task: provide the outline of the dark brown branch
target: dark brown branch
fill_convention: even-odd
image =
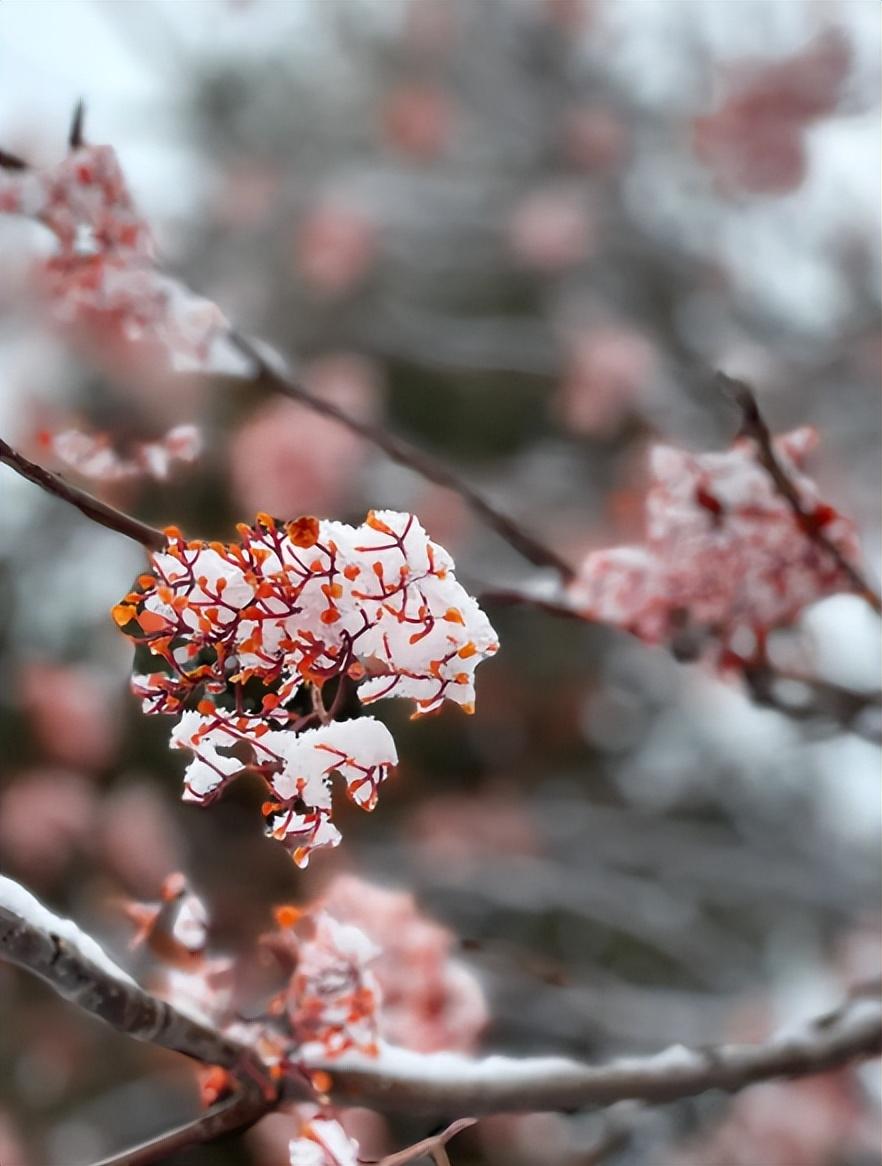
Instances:
[[[743,667],[743,676],[748,696],[755,704],[771,709],[795,721],[825,719],[842,729],[856,733],[875,743],[880,740],[880,729],[877,723],[862,724],[865,715],[882,704],[882,691],[863,692],[817,678],[785,673],[766,661]],[[558,618],[595,623],[569,601],[564,591],[546,592],[515,589],[486,588],[477,595],[482,604],[532,607]],[[804,686],[810,698],[803,702],[787,699],[780,686],[787,681]],[[671,651],[675,658],[688,661],[689,656],[679,655],[673,645]]]
[[[476,1124],[476,1118],[461,1118],[452,1123],[439,1133],[430,1136],[401,1150],[388,1155],[373,1163],[365,1163],[365,1166],[404,1166],[421,1158],[432,1157],[436,1164],[449,1163],[445,1148],[451,1139],[464,1130]]]
[[[442,462],[401,438],[379,427],[354,417],[334,403],[316,396],[300,383],[272,366],[264,357],[251,340],[232,329],[230,340],[256,367],[255,382],[278,392],[339,423],[380,449],[394,461],[414,471],[426,479],[459,495],[482,520],[529,561],[538,567],[555,569],[564,581],[571,581],[575,569],[552,549],[533,537],[522,526],[491,503]]]
[[[48,493],[74,507],[91,520],[142,545],[149,550],[163,550],[167,541],[163,532],[103,502],[54,473],[28,459],[0,438],[0,462],[8,466],[21,476],[38,486]]]
[[[0,169],[15,171],[23,171],[28,169],[28,164],[18,156],[4,150],[0,150]]]
[[[330,1096],[335,1104],[368,1106],[383,1112],[404,1112],[446,1117],[459,1111],[478,1115],[502,1112],[571,1111],[632,1100],[661,1104],[715,1089],[733,1092],[758,1082],[782,1077],[794,1078],[824,1071],[882,1053],[882,1006],[877,982],[853,994],[838,1010],[764,1045],[728,1045],[690,1050],[680,1045],[654,1056],[628,1058],[598,1067],[560,1058],[491,1057],[480,1061],[452,1054],[423,1055],[392,1049],[375,1062],[315,1065],[331,1075]],[[279,1096],[263,1062],[253,1050],[190,1018],[141,989],[74,925],[51,914],[12,880],[0,877],[0,957],[40,976],[65,998],[132,1037],[175,1050],[204,1063],[227,1067],[239,1088],[236,1099],[189,1124],[111,1160],[114,1166],[147,1166],[174,1149],[242,1129],[275,1107]],[[304,1098],[305,1086],[292,1079],[285,1084],[285,1100]]]
[[[97,944],[68,921],[55,916],[15,882],[0,875],[0,958],[38,975],[61,996],[120,1031],[136,1039],[175,1051],[203,1064],[221,1066],[229,1072],[235,1091],[233,1098],[192,1123],[110,1160],[120,1166],[140,1166],[159,1161],[174,1149],[246,1127],[277,1105],[278,1091],[264,1063],[253,1050],[185,1014],[141,988],[106,956]]]
[[[877,716],[875,723],[863,722],[872,710],[879,710],[882,703],[882,694],[879,690],[863,692],[826,680],[778,671],[769,664],[763,663],[744,668],[745,682],[755,703],[774,710],[798,722],[823,717],[839,728],[856,733],[875,743],[880,743],[880,726]],[[780,686],[787,683],[795,684],[805,689],[809,697],[804,703],[788,699]]]
[[[798,489],[778,457],[771,432],[762,414],[754,392],[746,383],[718,371],[716,378],[721,390],[732,398],[740,409],[742,417],[741,433],[755,442],[759,459],[772,480],[777,491],[790,507],[801,529],[812,542],[834,561],[853,587],[878,613],[882,614],[882,599],[861,572],[830,539],[813,514],[805,508]]]
[[[85,106],[83,99],[79,99],[75,106],[69,130],[68,141],[69,150],[73,151],[82,148],[84,144],[84,128]]]
[[[855,995],[836,1011],[813,1022],[799,1032],[775,1038],[765,1045],[729,1045],[693,1049],[677,1046],[655,1056],[630,1058],[599,1067],[556,1058],[514,1059],[494,1057],[479,1062],[450,1056],[396,1058],[390,1062],[335,1070],[333,1065],[322,1066],[332,1075],[331,1097],[337,1104],[366,1106],[386,1111],[444,1115],[465,1110],[477,1116],[502,1112],[569,1111],[613,1104],[627,1099],[662,1104],[713,1090],[735,1092],[753,1084],[778,1078],[796,1078],[825,1071],[882,1053],[882,1004],[875,984],[872,995]]]

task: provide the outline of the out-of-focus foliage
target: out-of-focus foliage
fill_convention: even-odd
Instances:
[[[711,382],[716,367],[754,382],[776,431],[812,423],[824,437],[810,468],[823,497],[854,518],[870,562],[879,543],[878,11],[871,1],[672,0],[205,0],[197,5],[95,5],[109,42],[154,79],[149,102],[130,104],[130,139],[113,142],[142,175],[145,143],[160,175],[166,154],[184,155],[197,181],[181,192],[169,178],[132,186],[156,233],[163,262],[245,331],[264,336],[296,361],[313,390],[434,450],[575,564],[591,549],[641,539],[646,447],[654,440],[700,452],[727,447],[739,421]],[[503,648],[482,670],[477,716],[454,709],[412,725],[402,702],[386,702],[379,714],[393,730],[401,764],[371,819],[341,806],[344,845],[301,872],[258,828],[260,783],[237,782],[209,813],[178,800],[185,759],[168,751],[168,722],[142,716],[126,688],[132,659],[107,614],[144,566],[143,555],[4,473],[0,509],[0,735],[0,865],[123,949],[129,935],[115,898],[155,898],[168,871],[184,868],[209,903],[215,944],[243,951],[269,924],[272,904],[314,898],[342,870],[406,888],[456,935],[491,1002],[485,1047],[603,1056],[730,1035],[744,1040],[836,998],[847,984],[878,973],[878,722],[859,712],[850,733],[826,715],[794,719],[753,705],[739,686],[616,633],[519,607],[487,607]],[[160,483],[127,477],[106,488],[108,498],[152,522],[223,540],[257,511],[358,521],[369,507],[410,511],[453,556],[467,589],[532,583],[534,574],[451,495],[396,467],[324,418],[240,382],[73,352],[22,303],[23,272],[43,240],[34,224],[2,222],[3,435],[41,458],[41,431],[109,432],[131,451],[195,420],[204,430],[204,454]],[[126,1043],[0,966],[0,1160],[6,1166],[77,1166],[196,1112],[196,1083],[171,1055]],[[873,1081],[845,1073],[802,1086],[760,1087],[735,1104],[704,1098],[647,1118],[608,1160],[734,1166],[732,1142],[787,1166],[866,1166],[873,1154]],[[782,669],[869,692],[878,687],[878,623],[857,597],[837,597],[814,609],[773,651]],[[485,1121],[455,1144],[458,1163],[578,1163],[600,1132],[595,1116]],[[274,1116],[236,1143],[188,1153],[187,1163],[283,1165],[291,1133]],[[65,109],[54,124],[23,109],[3,125],[3,148],[50,165],[62,155]],[[392,1126],[355,1111],[349,1129],[367,1157],[429,1132],[416,1120]],[[85,122],[88,140],[105,141],[100,111]],[[152,974],[148,946],[130,957],[137,974]],[[798,712],[812,695],[793,680],[790,695]],[[41,52],[36,18],[28,53]]]

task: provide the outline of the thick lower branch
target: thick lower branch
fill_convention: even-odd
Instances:
[[[47,982],[60,995],[128,1036],[173,1050],[205,1064],[222,1066],[237,1075],[268,1084],[265,1066],[252,1050],[230,1039],[208,1025],[191,1018],[141,988],[102,951],[98,944],[68,921],[53,914],[13,880],[0,876],[0,958],[30,971]]]
[[[733,1092],[755,1083],[776,1078],[795,1078],[832,1069],[882,1053],[882,1004],[877,983],[851,996],[838,1010],[763,1045],[729,1045],[692,1049],[677,1045],[654,1056],[626,1058],[599,1067],[557,1057],[522,1059],[498,1056],[477,1060],[454,1054],[423,1055],[387,1046],[376,1061],[354,1058],[306,1066],[331,1074],[330,1096],[333,1103],[445,1117],[466,1112],[476,1116],[502,1112],[572,1111],[632,1100],[661,1104],[716,1089]],[[242,1107],[218,1108],[187,1129],[166,1136],[203,1140],[243,1127],[274,1107],[279,1097],[262,1061],[252,1050],[147,993],[110,960],[94,940],[48,910],[11,879],[0,877],[0,957],[42,977],[61,995],[130,1036],[175,1050],[195,1060],[228,1068],[240,1086]],[[301,1100],[306,1094],[291,1081],[285,1088],[285,1100]],[[131,1163],[145,1163],[159,1158],[135,1157]]]
[[[664,1103],[714,1090],[734,1092],[756,1083],[777,1078],[799,1078],[882,1053],[882,1007],[877,997],[856,996],[835,1012],[791,1034],[774,1038],[766,1045],[724,1045],[697,1050],[678,1045],[651,1057],[623,1059],[600,1067],[558,1058],[525,1058],[492,1057],[477,1061],[448,1054],[425,1056],[388,1049],[376,1063],[348,1063],[343,1067],[323,1066],[332,1076],[331,1098],[340,1105],[359,1105],[386,1111],[417,1112],[441,1117],[462,1111],[481,1116],[498,1112],[569,1111],[608,1105],[625,1100]]]

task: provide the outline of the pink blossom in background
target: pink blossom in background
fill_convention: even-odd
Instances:
[[[628,128],[625,119],[613,109],[600,105],[575,105],[565,113],[562,128],[562,141],[567,160],[593,175],[616,173],[625,162],[630,145]]]
[[[354,876],[340,875],[331,883],[321,900],[326,911],[336,918],[357,925],[379,947],[378,955],[371,965],[382,993],[380,1034],[391,1043],[420,1052],[451,1051],[473,1051],[489,1018],[483,991],[474,975],[451,956],[456,943],[452,933],[419,913],[413,894],[373,886]]]
[[[263,224],[276,209],[283,183],[283,174],[281,168],[267,165],[259,168],[253,161],[240,165],[232,164],[226,172],[214,203],[214,216],[220,224],[243,230]]]
[[[0,1110],[0,1163],[8,1164],[8,1166],[29,1166],[31,1159],[25,1154],[24,1143],[20,1136],[17,1124],[13,1116],[4,1110]]]
[[[658,358],[655,345],[639,330],[623,325],[599,325],[593,328],[574,333],[569,339],[566,367],[556,400],[557,409],[566,428],[577,434],[608,438],[638,409],[641,398],[647,394],[657,370]]]
[[[594,226],[586,206],[583,195],[577,188],[561,185],[537,190],[529,194],[515,207],[508,225],[508,233],[512,252],[523,264],[545,272],[554,272],[584,262],[593,245]]]
[[[72,149],[60,163],[44,170],[0,169],[0,213],[22,215],[44,224],[55,237],[56,253],[37,266],[38,285],[47,298],[57,322],[68,327],[77,343],[86,337],[99,353],[106,346],[110,360],[158,361],[175,369],[210,368],[217,362],[229,326],[217,306],[161,272],[157,266],[151,228],[137,210],[115,152],[110,146],[82,146]],[[138,356],[129,349],[144,345]]]
[[[19,699],[45,760],[89,771],[101,770],[111,762],[117,751],[120,735],[119,708],[122,694],[107,673],[82,665],[61,665],[35,661],[22,665],[18,683]]]
[[[442,794],[424,797],[412,808],[407,819],[407,837],[419,862],[426,866],[449,870],[453,869],[474,870],[484,863],[488,855],[515,855],[534,856],[540,853],[541,846],[534,817],[519,804],[515,790],[501,787],[470,794]]]
[[[338,197],[329,196],[308,210],[297,226],[294,243],[293,262],[296,274],[315,295],[333,299],[352,291],[365,277],[375,262],[378,244],[376,224],[362,211]]]
[[[144,898],[154,897],[168,872],[180,868],[183,851],[183,840],[171,811],[157,785],[146,781],[128,782],[113,789],[103,798],[96,838],[100,856],[110,872],[131,895]]]
[[[192,423],[174,427],[156,441],[133,442],[127,454],[114,449],[110,434],[88,433],[75,429],[44,435],[44,442],[61,461],[84,477],[106,482],[115,482],[146,477],[161,481],[169,479],[174,463],[193,464],[202,452],[202,438],[200,430]]]
[[[555,1113],[536,1113],[532,1114],[506,1114],[494,1115],[482,1120],[475,1129],[483,1153],[489,1166],[537,1166],[540,1162],[545,1166],[591,1166],[590,1158],[585,1158],[573,1144],[574,1139],[565,1117]]]
[[[758,460],[753,440],[741,438],[725,453],[694,454],[667,446],[654,447],[649,458],[653,482],[646,499],[645,544],[590,552],[570,590],[574,604],[588,618],[614,624],[653,644],[672,640],[685,625],[718,637],[719,662],[739,663],[736,634],[749,631],[760,653],[769,629],[791,625],[804,608],[825,596],[852,589],[851,582],[834,559],[809,536]],[[820,498],[816,485],[799,470],[818,440],[814,431],[805,427],[775,439],[776,452],[799,494],[804,512],[849,561],[858,561],[859,549],[854,524]]]
[[[812,123],[835,111],[851,62],[851,48],[840,30],[829,30],[798,54],[785,59],[763,63],[745,63],[731,67],[725,97],[718,111],[695,119],[693,126],[693,143],[697,159],[710,168],[725,191],[764,195],[781,195],[799,187],[806,175],[807,161],[804,132]]]
[[[244,513],[267,512],[284,518],[306,513],[340,513],[351,499],[358,476],[369,454],[366,444],[344,427],[287,399],[275,398],[258,407],[231,438],[228,453],[232,490],[237,504]],[[380,376],[375,365],[365,358],[337,353],[312,361],[303,371],[304,383],[311,392],[346,409],[360,420],[374,420],[381,410]]]
[[[847,1069],[795,1081],[762,1083],[733,1098],[728,1112],[721,1122],[680,1149],[671,1152],[664,1166],[756,1166],[760,1162],[765,1166],[834,1166],[838,1163],[878,1152],[877,1130],[868,1115],[852,1070]]]
[[[390,147],[418,161],[428,162],[442,154],[448,144],[453,126],[453,116],[450,97],[444,90],[427,83],[416,82],[399,86],[387,95],[381,108],[381,121],[384,138]]]
[[[20,772],[11,779],[0,792],[0,850],[4,866],[26,877],[38,887],[49,885],[62,874],[75,856],[91,847],[98,810],[98,800],[92,783],[79,774],[59,769],[41,768]]]

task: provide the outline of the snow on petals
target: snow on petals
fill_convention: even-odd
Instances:
[[[105,481],[112,481],[148,477],[161,481],[168,479],[174,462],[193,463],[201,453],[202,439],[198,428],[190,423],[174,427],[157,440],[134,443],[129,453],[123,454],[114,449],[107,435],[87,433],[74,428],[47,437],[52,452],[64,463],[85,477]]]
[[[455,940],[451,932],[421,913],[412,894],[367,883],[352,875],[339,875],[329,884],[320,903],[337,920],[358,926],[381,949],[372,968],[382,991],[380,1034],[392,1044],[426,1053],[444,1050],[472,1052],[489,1020],[488,1008],[481,985],[469,968],[454,958]]]
[[[252,528],[241,524],[239,544],[192,542],[170,528],[166,550],[152,555],[152,568],[113,611],[115,621],[155,669],[135,674],[132,684],[147,713],[181,713],[170,744],[194,753],[185,777],[187,799],[209,801],[227,780],[248,767],[268,781],[270,830],[304,866],[313,848],[338,845],[340,835],[333,824],[328,779],[335,772],[344,778],[350,798],[364,810],[374,809],[380,786],[397,760],[393,739],[381,723],[368,717],[338,722],[333,711],[352,685],[365,703],[394,696],[413,699],[418,715],[436,710],[447,700],[472,711],[476,666],[498,649],[495,634],[482,610],[455,579],[451,557],[430,539],[413,515],[374,511],[357,527],[305,517],[285,524],[261,514]],[[326,709],[323,693],[333,693]]]
[[[336,1120],[316,1117],[304,1125],[298,1137],[289,1143],[290,1166],[358,1166],[358,1144],[348,1136],[342,1126]]]
[[[285,1007],[292,1031],[304,1056],[335,1057],[351,1050],[375,1057],[378,1050],[378,1016],[381,998],[379,985],[369,965],[380,952],[355,925],[339,922],[325,911],[318,911],[301,920],[294,928],[298,935],[296,968],[287,988]]]
[[[59,322],[85,326],[105,340],[109,334],[126,342],[147,341],[177,370],[209,369],[228,359],[228,325],[219,309],[158,269],[151,229],[134,205],[115,151],[109,146],[80,145],[55,166],[40,171],[27,168],[0,171],[0,213],[23,215],[45,225],[55,237],[55,253],[39,266],[39,283]]]
[[[742,437],[723,453],[694,454],[671,447],[657,446],[649,458],[652,482],[646,501],[646,534],[644,546],[606,549],[588,554],[571,589],[571,598],[585,617],[615,624],[651,643],[675,642],[688,628],[718,639],[720,663],[738,664],[734,649],[738,632],[747,631],[760,651],[767,631],[792,624],[806,606],[828,595],[851,589],[843,570],[794,513],[758,460],[754,441]],[[854,524],[821,499],[816,486],[799,468],[818,441],[814,430],[804,427],[775,439],[775,449],[784,469],[796,489],[808,520],[849,560],[856,560],[859,552]]]

